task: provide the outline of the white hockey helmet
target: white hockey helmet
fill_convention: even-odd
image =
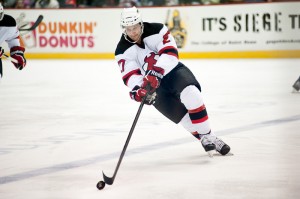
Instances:
[[[133,7],[129,8],[124,8],[121,14],[121,19],[120,24],[122,28],[125,28],[127,26],[131,26],[140,23],[142,23],[142,19],[138,9],[136,7]]]
[[[2,5],[0,1],[0,21],[3,19],[4,15],[4,10]]]

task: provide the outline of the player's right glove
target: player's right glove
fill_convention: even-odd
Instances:
[[[138,86],[135,86],[129,94],[130,94],[131,99],[132,99],[138,102],[141,102],[146,95],[147,94],[147,90],[137,85]],[[150,105],[152,105],[155,101],[156,95],[155,91],[154,93],[150,94],[149,93],[145,101],[145,104]]]
[[[4,53],[4,50],[1,46],[0,49],[0,59]]]

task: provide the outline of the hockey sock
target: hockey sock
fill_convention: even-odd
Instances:
[[[211,135],[215,137],[215,134],[210,131],[206,134],[200,134],[196,131],[191,133],[195,138],[197,138],[198,140],[202,140],[200,139],[205,135]]]
[[[204,133],[198,133],[199,128],[200,127],[194,124],[192,124],[191,120],[188,113],[181,119],[180,123],[185,129],[193,135],[196,139],[201,140],[201,139],[204,135],[208,135],[208,134],[215,137],[215,134],[214,133],[210,131],[210,130],[209,128],[208,132]]]
[[[195,132],[191,132],[191,133],[196,139],[200,140],[201,139],[200,135],[196,130]]]
[[[201,93],[198,88],[192,85],[187,87],[181,92],[180,97],[181,101],[185,106],[187,108],[188,112],[189,122],[192,124],[186,124],[182,126],[189,126],[188,129],[190,129],[189,132],[198,132],[198,134],[206,134],[210,132],[210,126],[208,120],[208,116],[203,100]],[[185,115],[182,121],[182,123],[187,123],[187,119]]]
[[[189,115],[193,124],[203,123],[204,122],[208,120],[208,117],[205,105],[204,104],[202,105],[201,106],[197,108],[192,110],[188,110]]]

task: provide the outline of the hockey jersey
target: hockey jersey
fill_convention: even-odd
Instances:
[[[16,46],[20,46],[19,33],[19,31],[16,25],[16,21],[15,20],[12,16],[8,15],[5,14],[3,18],[0,22],[0,46],[5,40],[7,43],[9,48]]]
[[[176,67],[179,62],[178,59],[178,52],[175,40],[171,34],[166,26],[160,23],[151,23],[143,22],[144,28],[141,37],[142,44],[131,43],[125,39],[125,37],[123,34],[120,40],[115,51],[115,58],[118,63],[122,76],[125,85],[132,89],[137,85],[141,86],[144,74],[147,69],[147,64],[153,64],[157,67],[161,67],[164,71],[164,76],[168,74],[172,69]]]

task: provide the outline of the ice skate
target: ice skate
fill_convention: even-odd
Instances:
[[[300,91],[300,76],[293,85],[293,91],[292,92],[296,93]]]
[[[225,155],[229,153],[230,149],[229,145],[228,145],[220,139],[218,138],[216,138],[214,142],[214,143],[216,147],[216,151],[222,155]]]
[[[204,135],[203,135],[201,139],[201,143],[205,151],[208,153],[209,157],[213,157],[213,153],[216,149],[216,146],[213,141],[215,138],[215,136],[212,136],[208,134]]]

